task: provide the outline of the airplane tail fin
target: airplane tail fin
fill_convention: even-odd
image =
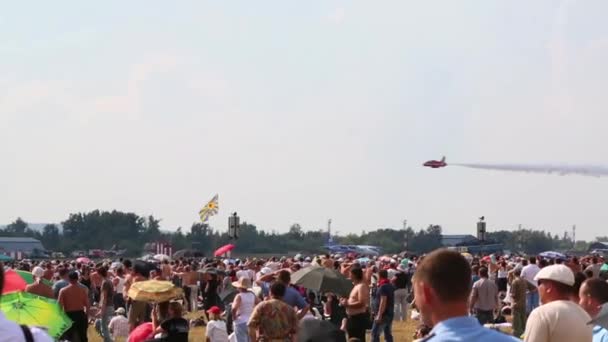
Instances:
[[[445,156],[443,156],[441,160],[441,162],[445,162],[446,160]]]

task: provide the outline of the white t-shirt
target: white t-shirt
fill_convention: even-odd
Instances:
[[[115,292],[118,294],[122,294],[124,291],[124,287],[126,280],[124,277],[117,277],[118,279],[118,284],[116,285]]]
[[[229,342],[227,331],[226,323],[223,321],[212,320],[207,323],[206,328],[206,337],[210,339],[211,342]]]
[[[235,307],[236,299],[238,297],[240,297],[241,301],[240,305],[237,311],[237,317],[234,317],[234,323],[238,324],[241,323],[248,322],[250,317],[252,314],[255,306],[255,302],[256,296],[253,292],[243,292],[239,293],[233,302],[233,307]]]
[[[508,277],[508,273],[507,270],[503,270],[502,268],[498,270],[498,273],[497,278],[506,278]]]
[[[591,320],[589,315],[577,304],[571,301],[564,300],[560,300],[544,304],[532,311],[527,321],[525,333],[525,342],[591,342],[593,337],[592,326],[586,324]]]
[[[522,268],[521,274],[521,278],[522,278],[526,280],[536,286],[538,285],[534,278],[540,270],[540,268],[535,264],[530,264]]]

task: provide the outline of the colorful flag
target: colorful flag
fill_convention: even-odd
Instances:
[[[218,201],[218,195],[216,194],[199,212],[200,218],[203,223],[207,221],[209,217],[210,217],[218,213],[219,206]]]

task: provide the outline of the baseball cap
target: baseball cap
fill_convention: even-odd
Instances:
[[[564,265],[556,264],[557,265],[552,265],[542,268],[534,278],[535,281],[544,280],[549,280],[564,284],[569,286],[573,286],[575,282],[574,275],[570,268]]]
[[[207,311],[207,312],[213,314],[217,315],[221,314],[221,309],[217,306],[213,306],[208,310]]]
[[[116,311],[115,309],[115,313],[121,315],[126,315],[126,311],[123,307],[119,307]]]

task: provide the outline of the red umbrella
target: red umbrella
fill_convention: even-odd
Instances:
[[[231,251],[236,247],[232,244],[228,244],[219,248],[214,252],[214,256],[216,256],[216,257],[227,253],[227,252]]]
[[[134,342],[139,342],[148,340],[151,337],[153,337],[153,327],[152,323],[143,323],[134,329],[129,335],[129,336],[128,340]]]
[[[4,272],[4,284],[2,292],[3,294],[7,293],[20,291],[24,291],[27,285],[26,281],[19,274],[13,270],[9,270]]]
[[[81,257],[75,260],[78,261],[76,262],[83,264],[88,264],[92,261],[89,258],[85,257]]]

